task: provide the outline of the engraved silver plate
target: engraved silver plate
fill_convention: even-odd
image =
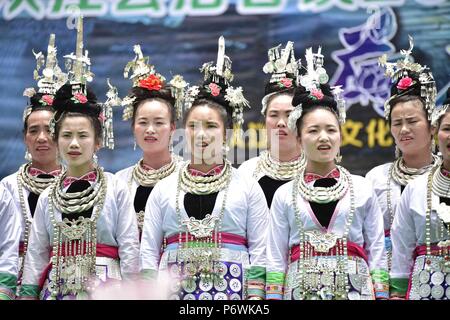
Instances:
[[[212,300],[212,296],[211,294],[207,292],[204,292],[200,294],[199,299],[200,300]]]
[[[231,264],[229,268],[230,272],[231,275],[236,278],[240,276],[241,274],[241,269],[239,265],[235,264]]]
[[[419,281],[421,284],[425,284],[429,282],[430,278],[430,273],[428,271],[424,270],[422,270],[419,274]]]
[[[233,293],[230,297],[230,300],[242,300],[241,296],[237,293]]]
[[[349,274],[349,279],[352,286],[355,290],[360,292],[362,288],[363,281],[362,280],[362,276],[358,274]]]
[[[301,292],[300,288],[297,288],[292,291],[293,299],[296,300],[304,300],[304,296]]]
[[[360,293],[356,291],[352,291],[348,292],[348,299],[351,300],[360,300],[361,298]]]
[[[334,279],[333,274],[325,273],[327,274],[322,274],[320,280],[322,285],[325,286],[331,286],[333,282]]]
[[[224,276],[227,274],[228,270],[228,268],[226,264],[222,262],[215,262],[214,265],[214,269],[215,273],[223,277]]]
[[[216,293],[214,296],[214,300],[228,300],[228,298],[226,294],[222,292],[218,292],[220,293]]]
[[[213,282],[212,279],[206,279],[202,277],[201,281],[200,279],[199,287],[201,290],[206,292],[207,291],[211,290],[213,286]]]
[[[194,280],[182,280],[181,284],[183,289],[188,293],[190,293],[194,292],[196,288],[196,284]]]
[[[435,272],[431,275],[431,281],[435,286],[440,285],[444,282],[444,279],[445,277],[443,273],[439,271]]]
[[[196,300],[194,295],[192,294],[186,294],[183,298],[183,300]]]
[[[241,290],[242,286],[241,282],[239,281],[241,280],[235,279],[231,279],[229,283],[231,290],[235,292],[239,292]]]
[[[224,291],[227,287],[227,282],[224,278],[214,279],[214,288],[218,291]]]
[[[431,292],[431,288],[429,284],[421,284],[419,288],[419,295],[423,298],[428,298]]]
[[[431,290],[431,295],[434,299],[441,300],[444,295],[444,288],[440,285],[435,285]]]

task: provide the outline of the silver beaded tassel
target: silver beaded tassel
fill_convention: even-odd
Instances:
[[[103,121],[103,147],[106,147],[110,149],[114,149],[114,144],[113,121],[113,113],[112,106],[121,106],[121,100],[118,96],[118,91],[116,87],[112,86],[108,77],[107,82],[109,89],[106,95],[108,99],[103,103],[102,107]]]

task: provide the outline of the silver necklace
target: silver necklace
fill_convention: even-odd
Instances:
[[[298,173],[301,169],[305,167],[306,163],[306,159],[302,153],[298,159],[291,161],[283,162],[277,160],[273,158],[268,150],[266,150],[261,153],[259,157],[257,166],[253,174],[253,176],[256,180],[261,172],[271,178],[275,180],[288,181],[293,179]]]

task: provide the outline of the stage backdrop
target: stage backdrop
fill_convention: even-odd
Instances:
[[[383,54],[399,57],[400,50],[408,48],[408,33],[415,39],[414,55],[417,61],[432,68],[437,84],[440,104],[449,85],[450,23],[450,0],[199,0],[71,1],[9,0],[0,2],[0,68],[1,148],[0,177],[13,173],[24,160],[22,112],[28,100],[22,96],[24,88],[36,85],[32,77],[36,62],[31,50],[46,52],[49,34],[55,32],[60,66],[64,69],[62,56],[75,50],[75,16],[81,12],[85,17],[84,30],[85,47],[89,52],[95,76],[92,86],[98,97],[104,101],[107,88],[106,79],[110,78],[122,97],[126,95],[132,82],[123,78],[123,69],[127,62],[134,58],[133,45],[139,44],[157,70],[168,78],[173,74],[182,74],[189,83],[196,84],[202,79],[198,69],[203,63],[216,59],[218,36],[224,35],[226,42],[226,54],[232,59],[235,76],[234,85],[242,85],[252,108],[245,116],[245,136],[234,143],[234,152],[231,156],[237,166],[250,155],[255,155],[265,147],[265,142],[260,103],[268,76],[261,71],[267,59],[267,49],[290,40],[295,42],[296,58],[302,58],[306,48],[311,46],[316,50],[321,44],[331,85],[343,85],[347,102],[347,121],[343,128],[343,164],[354,173],[364,174],[372,167],[393,159],[393,141],[387,124],[383,118],[383,103],[389,92],[389,83],[383,76],[383,71],[377,64],[377,58]],[[121,120],[122,109],[118,107],[114,112],[115,151],[102,150],[99,155],[101,165],[113,172],[135,163],[142,156],[138,150],[133,151],[133,138],[129,123]]]

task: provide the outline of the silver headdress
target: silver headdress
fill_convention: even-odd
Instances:
[[[304,88],[306,92],[310,92],[308,96],[310,100],[316,100],[321,101],[324,97],[324,93],[322,92],[321,85],[324,85],[328,82],[329,78],[326,71],[323,66],[324,57],[321,53],[321,47],[319,47],[317,53],[313,53],[312,48],[308,48],[305,53],[306,67],[306,73],[297,77],[297,86]],[[337,105],[338,117],[339,123],[344,123],[346,118],[346,112],[345,101],[342,96],[342,91],[341,86],[331,87],[332,91],[333,97]],[[297,132],[296,122],[301,117],[303,110],[303,105],[300,104],[295,106],[294,110],[290,113],[288,121],[288,127],[295,132]]]
[[[38,93],[43,97],[38,101],[41,106],[51,106],[53,101],[53,97],[56,92],[67,80],[67,75],[63,73],[58,65],[57,56],[57,50],[55,44],[55,34],[50,34],[47,52],[47,57],[41,52],[36,53],[33,51],[36,61],[37,66],[33,74],[34,78],[37,82],[38,92],[33,88],[25,88],[23,95],[29,97],[30,99]],[[24,122],[28,115],[32,112],[33,105],[30,104],[24,111],[23,118]],[[43,66],[42,75],[38,74]]]
[[[215,66],[213,62],[204,63],[200,70],[204,75],[204,83],[203,88],[212,96],[219,96],[224,88],[224,98],[232,109],[232,120],[236,130],[240,128],[244,122],[243,113],[245,107],[250,108],[249,102],[244,98],[242,86],[235,88],[230,85],[234,77],[231,67],[232,63],[231,59],[225,55],[225,41],[223,36],[221,36],[218,41],[218,54],[216,64]],[[196,99],[200,91],[200,86],[192,86],[187,89],[184,104],[186,110],[191,108],[193,103]]]
[[[72,87],[72,94],[74,95],[78,93],[85,95],[87,94],[86,89],[86,82],[92,82],[94,75],[91,71],[91,64],[90,59],[88,56],[88,50],[83,51],[84,47],[83,40],[83,17],[79,16],[77,25],[77,29],[76,52],[64,56],[65,60],[65,64],[68,75],[68,79]]]
[[[447,89],[447,94],[446,99],[441,107],[435,107],[431,116],[431,125],[435,127],[437,126],[438,122],[443,115],[447,112],[450,107],[450,87],[448,88]]]
[[[109,78],[108,77],[107,82],[109,89],[106,95],[107,99],[102,105],[102,112],[100,116],[100,119],[103,124],[103,147],[106,147],[110,149],[114,149],[114,145],[113,122],[113,112],[112,107],[121,105],[121,100],[118,95],[118,91],[117,88],[111,85]]]
[[[299,69],[301,66],[301,60],[296,61],[294,51],[294,44],[292,41],[288,41],[284,49],[280,50],[281,44],[268,50],[268,55],[269,61],[263,66],[263,72],[267,74],[271,74],[271,77],[269,81],[270,84],[277,83],[279,87],[278,91],[267,93],[262,100],[262,108],[261,113],[265,115],[269,98],[274,95],[282,91],[294,88],[296,84],[295,81],[298,76]]]
[[[435,82],[431,72],[427,66],[422,66],[418,63],[410,61],[411,54],[414,46],[414,42],[412,37],[408,35],[410,48],[407,50],[401,50],[400,53],[405,57],[394,63],[387,62],[387,55],[384,55],[379,58],[379,65],[385,68],[385,76],[392,78],[393,86],[391,92],[391,97],[384,103],[384,112],[386,120],[389,120],[390,111],[392,106],[390,104],[393,99],[408,93],[422,97],[425,101],[425,108],[427,112],[428,120],[431,120],[431,116],[435,107],[436,97],[437,92]],[[417,88],[416,94],[411,91]]]
[[[134,59],[128,62],[124,69],[124,78],[128,78],[132,81],[133,87],[138,87],[152,91],[159,91],[164,87],[166,79],[161,74],[157,73],[153,65],[149,63],[149,57],[143,55],[140,45],[134,45],[134,51],[136,55]],[[175,107],[176,121],[181,117],[184,94],[184,90],[187,84],[181,75],[175,75],[169,83],[172,97],[175,99]],[[133,118],[133,104],[137,98],[132,94],[128,94],[122,101],[122,105],[124,108],[122,120],[128,120]],[[130,69],[133,73],[129,76]]]

